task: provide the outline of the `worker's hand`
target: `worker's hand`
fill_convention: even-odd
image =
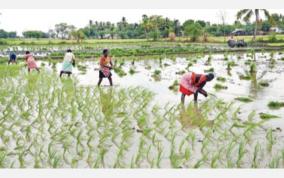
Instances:
[[[206,93],[202,94],[206,97],[209,95]]]

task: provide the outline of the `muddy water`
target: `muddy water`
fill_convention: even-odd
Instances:
[[[173,59],[151,60],[151,58],[134,62],[126,60],[121,68],[127,75],[121,77],[113,71],[113,80],[115,86],[124,87],[144,87],[155,93],[155,103],[162,105],[169,103],[175,104],[180,102],[180,93],[169,89],[175,80],[179,81],[182,75],[180,71],[193,71],[197,73],[206,73],[207,69],[214,68],[214,73],[216,77],[214,81],[207,83],[204,89],[215,97],[220,98],[227,102],[234,101],[237,106],[241,106],[241,116],[245,119],[250,112],[254,110],[257,115],[262,112],[277,115],[280,119],[271,120],[268,124],[274,127],[279,127],[284,131],[284,108],[276,110],[272,110],[267,107],[268,101],[284,101],[284,67],[283,54],[275,52],[272,58],[270,53],[256,53],[254,58],[256,62],[256,71],[251,80],[241,80],[239,76],[249,71],[250,67],[246,62],[250,60],[253,61],[253,56],[244,53],[228,55],[225,61],[225,54],[215,54],[211,56],[211,62],[208,63],[208,55],[201,57],[178,57]],[[93,61],[88,61],[84,62],[79,62],[77,66],[73,71],[74,75],[78,80],[80,85],[88,85],[95,86],[98,80],[98,63]],[[240,96],[245,97],[251,97],[254,101],[246,104],[235,100],[235,98]],[[55,70],[59,73],[62,63],[58,63],[53,67],[48,64],[44,66],[48,70]],[[228,89],[217,90],[212,87],[217,83],[224,85]],[[261,87],[259,84],[260,81],[269,81],[269,87]],[[235,62],[236,66],[232,66],[230,71],[227,70],[227,63],[231,61]],[[225,82],[216,81],[217,76],[226,78]],[[106,87],[109,84],[107,79],[103,79],[102,85]],[[193,96],[186,97],[186,104],[193,100]],[[160,75],[153,76],[155,70],[161,71]],[[201,94],[198,99],[201,101],[207,100]],[[115,60],[117,67],[123,60]],[[271,58],[275,59],[274,65],[271,65]],[[130,68],[134,70],[134,74],[129,73]],[[187,68],[189,62],[194,65]]]

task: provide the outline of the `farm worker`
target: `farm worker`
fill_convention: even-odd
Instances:
[[[29,72],[33,69],[37,70],[39,73],[39,68],[37,66],[34,56],[28,51],[26,51],[25,59],[28,67],[28,72]]]
[[[70,78],[71,73],[72,75],[72,69],[74,65],[75,67],[75,58],[74,54],[73,54],[71,49],[68,49],[64,57],[63,63],[62,66],[62,70],[60,72],[60,78],[63,74],[67,74]]]
[[[112,80],[112,74],[110,70],[112,69],[113,65],[111,57],[107,54],[109,53],[108,49],[104,49],[103,52],[103,53],[100,59],[99,63],[100,67],[99,72],[99,78],[98,85],[99,87],[103,79],[104,78],[108,78],[110,85],[111,86],[113,85]]]
[[[180,89],[179,89],[182,94],[181,96],[181,100],[182,104],[184,104],[185,96],[188,95],[194,94],[194,101],[197,102],[198,97],[198,93],[200,93],[206,97],[207,97],[207,92],[202,88],[205,86],[206,82],[210,81],[214,78],[214,74],[210,73],[205,75],[206,74],[197,74],[193,72],[188,72],[182,76],[180,83]]]
[[[9,55],[9,59],[8,64],[13,63],[17,63],[16,60],[17,57],[15,53],[13,52],[12,51]]]

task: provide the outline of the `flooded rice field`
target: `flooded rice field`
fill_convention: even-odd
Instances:
[[[284,168],[284,91],[284,54],[278,52],[260,53],[215,54],[202,56],[189,56],[154,59],[113,59],[115,64],[113,75],[114,87],[108,87],[108,80],[104,79],[101,88],[96,87],[98,79],[98,61],[78,61],[70,79],[65,75],[62,79],[58,77],[62,62],[37,61],[41,68],[41,73],[33,72],[29,75],[21,63],[17,66],[1,66],[4,71],[0,79],[1,88],[0,109],[0,167],[57,167],[100,168],[104,167],[125,168],[149,168],[153,167],[166,168],[230,168],[234,167],[245,168]],[[206,98],[199,96],[198,105],[192,103],[193,96],[187,97],[184,107],[180,105],[180,94],[178,90],[178,85],[181,75],[188,71],[193,71],[197,73],[213,72],[216,76],[213,82],[208,82],[204,88],[210,95]]]

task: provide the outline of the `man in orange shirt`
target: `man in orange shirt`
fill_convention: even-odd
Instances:
[[[99,78],[98,85],[99,87],[103,79],[104,78],[108,78],[110,85],[111,86],[113,85],[112,80],[112,73],[109,71],[111,70],[113,66],[112,61],[110,56],[108,56],[108,49],[104,49],[103,51],[103,55],[101,57],[99,62],[100,66],[99,73]]]

